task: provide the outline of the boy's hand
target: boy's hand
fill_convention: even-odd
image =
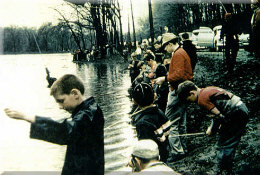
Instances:
[[[15,119],[19,119],[24,120],[25,116],[24,114],[14,110],[7,108],[3,110],[5,111],[5,112],[8,117]]]
[[[207,135],[211,135],[212,134],[212,130],[211,129],[213,128],[209,127],[208,128],[206,132]]]
[[[4,109],[4,110],[7,116],[14,119],[25,120],[31,123],[35,122],[35,116],[27,116],[24,114],[18,111],[13,110],[8,108]]]
[[[165,81],[165,77],[160,77],[154,80],[156,84],[160,85]]]

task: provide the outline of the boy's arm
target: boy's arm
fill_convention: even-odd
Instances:
[[[50,142],[62,145],[66,145],[68,142],[72,142],[77,139],[80,134],[78,134],[81,127],[80,121],[74,122],[76,121],[69,121],[63,120],[65,121],[61,123],[46,117],[39,117],[34,116],[26,115],[18,111],[7,108],[4,110],[7,116],[11,118],[20,120],[24,120],[30,123],[31,123],[30,133],[30,137],[36,139],[44,140]]]
[[[206,133],[209,135],[215,134],[220,127],[221,125],[222,122],[223,124],[225,116],[222,114],[221,113],[215,106],[212,110],[211,108],[211,113],[214,115],[212,116],[213,118],[210,125],[207,130]]]
[[[211,123],[206,132],[207,135],[212,135],[216,133],[220,127],[221,125],[220,121],[217,119],[212,119]]]
[[[214,114],[213,118],[218,119],[223,122],[225,117],[215,106],[211,111],[212,114]]]
[[[26,115],[18,111],[7,108],[3,110],[5,111],[5,112],[8,117],[15,119],[24,120],[28,122],[33,123],[35,122],[35,118],[36,118],[34,115],[30,116],[31,115]]]
[[[30,133],[30,138],[42,140],[62,145],[66,145],[70,139],[70,134],[73,129],[72,129],[76,123],[72,121],[70,122],[65,119],[63,122],[59,122],[52,119],[51,118],[36,116],[35,123],[33,123],[31,124]]]

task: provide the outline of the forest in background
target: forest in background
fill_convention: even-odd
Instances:
[[[193,32],[191,31],[197,29],[201,26],[204,26],[212,28],[222,23],[226,11],[237,15],[239,25],[241,32],[250,33],[251,28],[250,26],[250,22],[252,14],[250,3],[244,4],[239,3],[235,4],[234,3],[226,4],[222,4],[217,1],[210,3],[182,3],[178,4],[170,3],[163,3],[159,0],[155,0],[153,4],[153,20],[154,26],[155,36],[161,35],[163,27],[167,26],[170,32],[177,34],[181,32]],[[144,38],[149,37],[150,33],[149,28],[149,22],[148,18],[144,19],[139,19],[138,23],[141,27],[138,34]]]
[[[11,26],[4,28],[3,47],[5,53],[28,53],[41,52],[45,53],[68,52],[72,52],[77,49],[83,50],[90,49],[94,46],[104,53],[107,45],[113,46],[121,53],[125,45],[131,41],[135,46],[136,41],[141,42],[142,39],[151,38],[151,36],[157,37],[162,35],[164,26],[168,27],[170,32],[177,34],[185,31],[189,32],[202,26],[213,27],[221,24],[226,11],[231,12],[237,15],[239,20],[239,25],[241,32],[250,33],[250,21],[252,14],[250,3],[240,4],[223,4],[218,1],[214,2],[194,3],[175,3],[163,2],[159,0],[147,0],[147,6],[151,4],[151,8],[147,17],[141,17],[136,21],[128,21],[128,31],[122,31],[122,21],[120,4],[120,0],[100,0],[96,1],[90,1],[84,4],[75,4],[67,2],[63,5],[69,6],[73,11],[69,13],[57,9],[53,9],[60,15],[59,24],[46,23],[38,28]],[[136,14],[129,12],[129,16],[133,16]],[[135,31],[135,26],[138,26],[138,30]]]

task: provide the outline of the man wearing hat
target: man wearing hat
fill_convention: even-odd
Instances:
[[[168,119],[172,122],[171,130],[169,136],[170,151],[169,156],[168,162],[176,161],[184,157],[185,153],[186,145],[183,139],[181,140],[177,135],[181,134],[186,133],[186,107],[185,103],[181,102],[178,98],[177,94],[175,92],[179,84],[186,80],[192,80],[193,76],[192,68],[190,58],[185,50],[179,46],[178,41],[179,39],[172,33],[164,33],[162,40],[162,46],[168,53],[172,53],[172,56],[169,67],[169,72],[167,76],[156,78],[155,83],[160,85],[165,81],[169,82],[170,86],[170,90],[168,96],[168,100],[165,114]]]
[[[159,161],[159,150],[157,145],[153,140],[147,139],[142,139],[144,140],[139,140],[134,146],[132,155],[131,160],[129,164],[132,168],[133,172],[138,172],[135,174],[150,174],[154,172],[157,172],[157,174],[162,174],[180,175],[180,174],[176,172],[169,167],[165,164],[163,162]]]

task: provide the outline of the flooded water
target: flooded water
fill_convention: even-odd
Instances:
[[[129,124],[130,119],[128,113],[130,110],[131,103],[129,99],[127,90],[130,85],[130,81],[129,74],[126,68],[128,66],[120,63],[116,64],[107,64],[95,63],[77,64],[72,62],[72,56],[69,54],[36,54],[34,55],[0,55],[0,76],[1,84],[0,89],[1,93],[0,100],[0,171],[61,171],[63,163],[66,147],[42,141],[31,139],[29,137],[30,124],[23,121],[9,119],[3,112],[4,107],[10,107],[22,111],[27,114],[34,114],[51,117],[55,119],[59,119],[70,116],[70,114],[59,109],[53,98],[49,94],[49,90],[47,86],[45,67],[49,69],[51,76],[58,78],[64,74],[71,73],[76,75],[82,79],[85,84],[86,90],[85,97],[94,96],[97,102],[102,108],[105,118],[105,126],[104,130],[105,136],[105,168],[107,172],[119,169],[125,165],[131,152],[132,143],[135,139],[133,129]]]

